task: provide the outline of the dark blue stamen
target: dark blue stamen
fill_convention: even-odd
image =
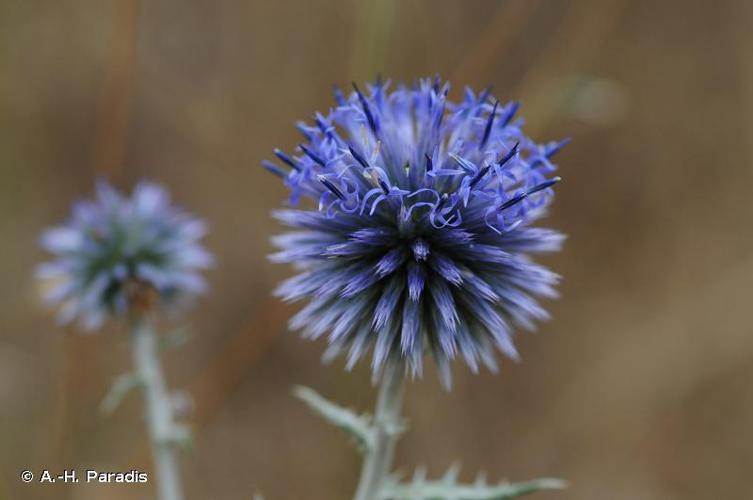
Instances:
[[[524,192],[520,194],[499,205],[498,212],[504,210],[518,203],[524,199],[528,196],[528,192]]]
[[[571,142],[571,138],[567,138],[555,144],[547,149],[545,153],[546,158],[550,158],[558,152],[565,146]]]
[[[427,154],[425,154],[426,164],[426,172],[428,172],[432,170],[433,169],[433,165],[432,158]]]
[[[486,165],[477,172],[471,180],[469,184],[469,188],[473,188],[484,176],[490,169],[491,167],[490,165]]]
[[[440,78],[438,74],[436,74],[434,80],[432,87],[435,93],[438,93],[439,89],[440,82],[441,82]]]
[[[370,128],[375,135],[379,132],[373,115],[371,111],[368,103],[365,97],[361,92],[355,82],[352,82],[352,85],[358,97]]]
[[[539,184],[533,188],[528,191],[529,196],[530,195],[552,186],[562,180],[559,176],[546,181]]]
[[[341,190],[325,177],[321,175],[317,177],[321,183],[337,197],[342,200],[345,198]]]
[[[280,177],[284,179],[287,175],[287,172],[286,172],[278,166],[271,162],[263,159],[262,164],[263,168],[264,168],[271,173]]]
[[[545,163],[544,160],[550,158],[558,152],[565,146],[571,142],[571,139],[567,138],[547,148],[546,147],[542,156],[536,157],[531,163],[531,168],[535,168]]]
[[[483,136],[479,144],[479,149],[483,148],[488,140],[495,117],[499,102],[496,100],[492,111],[487,121]]]
[[[552,186],[561,180],[560,176],[546,181],[534,187],[528,191],[520,194],[503,203],[498,207],[498,211],[504,210],[520,202],[529,196],[535,193]]]
[[[368,163],[353,147],[349,145],[348,148],[350,153],[357,162],[364,168],[369,168],[369,164]]]
[[[315,162],[323,167],[326,167],[326,164],[322,158],[317,155],[303,144],[299,145],[299,146],[305,155],[307,156]]]
[[[379,184],[385,194],[389,194],[389,188],[385,181],[380,178],[379,177],[378,182]]]
[[[435,211],[439,211],[442,208],[449,198],[448,193],[443,193],[435,208]]]
[[[326,124],[321,117],[317,115],[316,117],[315,115],[315,121],[321,132],[331,138],[332,136],[332,132],[329,125]]]
[[[297,163],[291,158],[281,150],[278,148],[274,148],[273,152],[280,160],[294,169],[298,171],[301,170]]]
[[[507,108],[503,114],[502,114],[500,123],[502,127],[507,126],[512,119],[519,108],[520,103],[516,101],[512,101]]]
[[[498,161],[498,165],[501,167],[503,166],[518,153],[519,143],[518,141],[509,152],[502,158]]]

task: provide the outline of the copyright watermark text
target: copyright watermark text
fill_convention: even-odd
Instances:
[[[77,470],[75,469],[64,469],[61,471],[52,471],[47,469],[43,469],[36,471],[26,469],[20,472],[20,480],[25,483],[85,483],[148,483],[148,473],[133,469],[125,472],[103,471],[92,469]]]

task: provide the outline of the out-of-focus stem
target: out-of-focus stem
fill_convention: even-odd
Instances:
[[[405,380],[404,367],[400,364],[391,364],[386,367],[380,385],[374,419],[375,438],[371,449],[369,449],[365,457],[357,490],[354,500],[376,500],[392,467],[396,443],[401,425],[400,416]]]
[[[183,496],[178,465],[175,454],[175,427],[172,404],[166,386],[159,356],[159,349],[153,323],[147,316],[139,316],[132,321],[132,352],[135,369],[142,383],[146,408],[145,414],[153,455],[155,476],[160,500],[182,500]]]

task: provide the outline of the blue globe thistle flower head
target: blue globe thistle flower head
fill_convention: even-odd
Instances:
[[[206,231],[206,224],[171,205],[168,193],[155,183],[142,182],[135,187],[130,197],[123,196],[104,181],[97,184],[95,199],[77,202],[67,223],[44,231],[41,237],[41,246],[54,255],[54,260],[41,264],[36,274],[46,287],[45,300],[59,307],[58,320],[64,324],[77,320],[84,330],[98,329],[106,319],[125,315],[136,308],[174,305],[203,292],[206,284],[199,272],[212,264],[212,256],[199,244]]]
[[[522,132],[523,120],[514,118],[519,104],[494,101],[488,90],[477,94],[467,88],[460,103],[448,101],[449,85],[434,79],[389,91],[389,84],[378,81],[362,91],[355,85],[349,96],[335,90],[337,105],[327,114],[316,113],[313,124],[297,124],[305,139],[294,156],[275,149],[275,155],[287,168],[265,160],[263,167],[284,179],[294,208],[304,197],[318,203],[318,207],[277,210],[276,218],[298,230],[273,239],[282,250],[271,257],[273,261],[294,264],[302,272],[282,283],[276,293],[285,300],[311,299],[289,322],[311,339],[328,334],[329,346],[324,359],[346,352],[349,369],[371,349],[373,371],[376,376],[387,362],[402,361],[413,375],[420,375],[425,351],[431,353],[444,383],[450,383],[450,361],[459,355],[475,373],[481,363],[496,371],[495,349],[514,359],[519,358],[513,343],[513,325],[532,330],[536,321],[549,318],[537,299],[554,296],[558,276],[530,260],[532,254],[559,250],[564,236],[552,230],[532,226],[544,214],[552,199],[555,166],[550,159],[567,141],[537,144]]]

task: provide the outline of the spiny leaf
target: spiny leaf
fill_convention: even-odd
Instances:
[[[486,486],[459,484],[449,485],[441,481],[426,481],[418,484],[396,485],[386,488],[380,497],[384,500],[505,500],[517,498],[537,491],[551,489],[561,489],[565,487],[565,483],[559,480],[546,478],[528,482],[493,485]]]
[[[129,372],[118,376],[113,382],[108,392],[100,405],[100,411],[105,414],[108,415],[115,411],[129,391],[141,385],[142,381],[140,377],[135,373]]]
[[[566,483],[560,479],[545,478],[519,483],[510,483],[502,482],[496,485],[487,485],[485,480],[481,474],[473,484],[463,484],[457,482],[459,467],[454,464],[441,479],[432,481],[426,480],[426,472],[424,468],[417,469],[411,482],[407,483],[392,482],[385,487],[380,496],[380,500],[506,500],[515,498],[542,490],[566,488]]]
[[[335,404],[329,401],[311,389],[303,386],[296,386],[294,389],[294,395],[305,403],[316,413],[329,422],[349,433],[356,441],[360,449],[364,451],[372,449],[374,438],[374,430],[371,425],[371,419],[367,416],[359,416],[352,411]]]

